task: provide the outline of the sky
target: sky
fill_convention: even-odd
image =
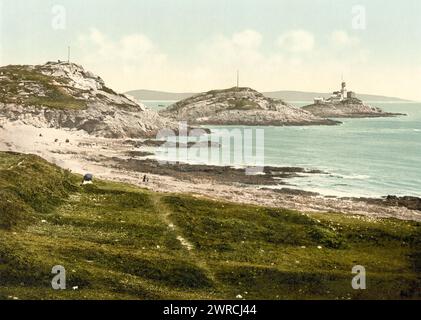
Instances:
[[[195,92],[231,87],[236,84],[236,72],[240,69],[240,86],[248,86],[260,91],[292,90],[326,92],[337,90],[343,77],[349,89],[357,92],[393,96],[421,101],[421,1],[415,0],[118,0],[0,0],[0,64],[40,64],[50,61],[67,59],[67,48],[71,45],[71,60],[101,76],[109,86],[121,92],[137,89],[146,89],[176,92]]]

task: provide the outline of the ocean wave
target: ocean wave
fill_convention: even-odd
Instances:
[[[368,175],[357,174],[353,175],[347,175],[337,174],[334,176],[336,176],[343,179],[356,180],[366,180],[370,178],[370,176]]]

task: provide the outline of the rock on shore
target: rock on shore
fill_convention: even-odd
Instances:
[[[266,97],[262,94],[250,88],[230,88],[232,89],[210,91],[178,102],[166,109],[160,112],[161,115],[179,121],[186,121],[190,124],[203,125],[271,125],[277,126],[298,125],[334,125],[340,123],[336,121],[321,118],[301,109],[293,107],[281,100],[276,100]]]

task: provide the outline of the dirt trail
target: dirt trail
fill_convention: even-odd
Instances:
[[[194,263],[203,270],[205,271],[207,277],[213,281],[214,283],[217,282],[216,278],[210,267],[207,265],[206,261],[199,256],[193,244],[187,240],[183,233],[181,228],[176,225],[170,216],[171,212],[166,204],[162,201],[162,195],[157,194],[152,196],[153,204],[157,212],[162,220],[175,235],[177,239],[186,251],[189,256]]]

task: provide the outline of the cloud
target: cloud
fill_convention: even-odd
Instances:
[[[358,45],[360,42],[359,38],[354,36],[350,36],[346,31],[339,30],[336,30],[330,35],[330,39],[332,44],[339,47],[349,47]]]
[[[262,35],[259,33],[253,30],[246,30],[241,32],[233,34],[232,39],[233,43],[238,46],[244,48],[257,48],[261,45],[262,39]]]
[[[161,63],[166,59],[166,56],[159,51],[149,38],[142,34],[131,34],[122,37],[116,41],[114,41],[98,30],[93,28],[85,35],[81,35],[79,38],[79,42],[80,46],[84,51],[88,51],[88,55],[89,59],[97,60],[101,61],[106,60],[119,60],[124,63],[131,63],[141,60],[150,62]]]
[[[305,30],[292,30],[283,34],[279,37],[277,42],[279,47],[285,50],[296,53],[301,52],[307,52],[313,50],[315,43],[315,39],[312,33]]]
[[[79,56],[78,62],[102,77],[110,87],[122,92],[134,89],[151,89],[184,92],[197,92],[220,88],[227,88],[236,85],[236,70],[240,69],[240,85],[254,88],[261,91],[282,90],[300,90],[328,92],[336,88],[343,74],[351,89],[361,92],[383,93],[377,88],[381,82],[381,88],[392,88],[395,84],[392,78],[386,77],[383,82],[375,78],[382,74],[381,67],[370,62],[370,56],[360,41],[344,32],[336,31],[328,36],[329,44],[325,46],[316,46],[316,40],[312,33],[304,30],[291,30],[282,34],[272,43],[256,30],[248,29],[230,34],[218,34],[204,38],[199,42],[191,44],[186,50],[186,55],[176,56],[162,50],[156,42],[145,34],[138,33],[112,37],[96,29],[92,29],[79,37],[79,47],[75,51]]]
[[[238,68],[247,64],[256,66],[256,64],[262,63],[263,56],[261,47],[262,39],[262,35],[256,31],[250,30],[246,30],[229,36],[221,35],[217,35],[200,43],[197,48],[196,55],[198,58],[198,63],[203,67],[207,66],[227,68],[227,67]]]
[[[159,79],[153,75],[166,73],[168,66],[167,56],[156,46],[150,38],[143,34],[131,34],[125,35],[117,39],[113,39],[97,29],[93,28],[88,33],[79,36],[78,43],[78,52],[80,56],[80,62],[88,68],[104,78],[109,86],[121,91],[125,91],[129,88],[154,86],[160,87]]]

